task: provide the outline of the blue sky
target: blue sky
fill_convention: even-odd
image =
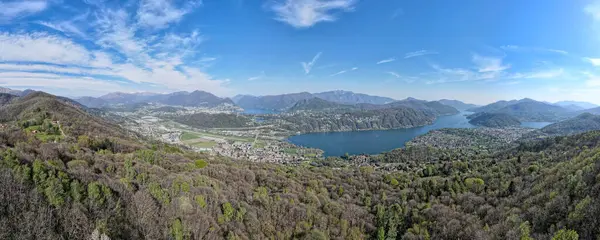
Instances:
[[[529,0],[484,1],[478,0],[451,1],[347,0],[198,0],[193,1],[143,0],[136,1],[86,0],[36,0],[24,1],[0,0],[0,66],[0,86],[20,89],[33,88],[67,96],[100,95],[115,91],[131,92],[144,91],[167,92],[200,89],[224,96],[239,94],[265,95],[304,91],[315,92],[340,89],[398,98],[414,97],[429,100],[449,98],[475,103],[487,103],[501,99],[532,98],[545,101],[576,100],[600,103],[600,1],[565,1]]]

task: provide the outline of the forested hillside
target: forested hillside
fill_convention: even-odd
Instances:
[[[476,149],[460,150],[422,147],[390,152],[361,163],[334,158],[310,164],[301,163],[286,165],[258,163],[192,152],[173,146],[131,139],[111,133],[124,131],[65,104],[48,95],[37,95],[0,108],[3,114],[15,114],[0,120],[0,183],[0,239],[431,239],[552,239],[596,239],[600,232],[599,182],[600,170],[600,132],[589,132],[577,135],[525,142],[516,146],[491,152],[480,152]],[[37,116],[44,123],[71,126],[67,137],[53,139],[41,138],[22,123],[31,116]],[[76,128],[79,120],[97,121],[97,126]]]
[[[510,115],[503,113],[487,113],[477,113],[472,115],[468,117],[470,119],[469,123],[480,126],[491,127],[497,128],[502,127],[518,126],[522,123],[518,119]]]

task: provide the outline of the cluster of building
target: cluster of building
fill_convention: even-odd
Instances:
[[[237,142],[233,143],[223,142],[214,147],[213,148],[213,152],[236,159],[244,159],[256,162],[283,163],[295,163],[321,157],[323,152],[321,150],[302,148],[283,142],[274,141],[272,142],[268,142],[265,146],[257,147],[250,143]]]

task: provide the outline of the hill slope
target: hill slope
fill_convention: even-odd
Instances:
[[[541,131],[548,134],[557,135],[567,135],[576,134],[588,131],[596,130],[600,130],[600,116],[587,113],[583,113],[574,118],[563,121],[549,125],[541,129]]]
[[[501,113],[480,113],[478,114],[474,114],[474,116],[469,116],[470,120],[468,122],[474,125],[497,128],[515,126],[520,126],[521,122],[516,118],[507,114]]]
[[[333,102],[329,101],[319,98],[315,97],[316,98],[312,98],[299,101],[292,107],[288,110],[291,112],[296,111],[316,111],[331,110],[348,109],[348,110],[352,109],[356,109],[356,107],[351,105],[346,105]]]
[[[599,183],[596,179],[600,172],[597,162],[600,151],[600,132],[589,132],[579,135],[526,142],[513,148],[483,153],[461,149],[442,150],[431,147],[399,149],[377,156],[359,156],[349,159],[332,158],[307,164],[279,164],[259,163],[188,151],[164,144],[139,142],[133,147],[115,147],[123,145],[116,139],[98,142],[72,139],[63,139],[56,143],[35,141],[16,124],[7,131],[0,131],[0,205],[3,217],[0,221],[0,239],[95,239],[412,239],[546,239],[567,234],[582,239],[595,239],[600,233]],[[29,98],[20,99],[1,113],[15,113],[7,118],[26,121],[31,110],[57,114],[71,113],[63,124],[73,126],[72,120],[91,118],[84,113],[51,96],[35,93]],[[120,131],[118,126],[111,130],[109,124],[97,119],[99,125],[108,127],[103,131]]]
[[[316,97],[332,102],[343,104],[357,104],[361,103],[376,104],[384,104],[389,103],[395,101],[395,100],[391,98],[385,97],[376,96],[346,91],[336,90],[338,91],[332,91],[317,93],[312,94]]]

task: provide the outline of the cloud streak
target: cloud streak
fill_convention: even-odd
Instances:
[[[429,50],[421,50],[417,51],[411,52],[406,53],[404,58],[407,59],[415,57],[427,55],[438,54],[438,52]]]
[[[264,71],[262,71],[261,74],[253,77],[248,78],[247,80],[249,81],[253,81],[261,79],[265,77],[266,76]]]
[[[31,0],[27,1],[21,0],[14,1],[4,1],[0,2],[0,24],[8,22],[15,19],[23,17],[43,11],[48,7],[49,3],[45,0]]]
[[[501,49],[506,51],[521,52],[546,52],[566,55],[570,54],[566,51],[557,49],[538,47],[531,47],[512,45],[505,45],[500,47]]]
[[[320,52],[316,54],[311,61],[307,63],[308,62],[301,62],[301,64],[305,72],[305,74],[309,74],[315,64],[320,57],[322,53],[323,52]]]
[[[353,67],[353,68],[340,71],[329,76],[335,76],[346,73],[352,71],[354,71],[358,69],[357,67]]]
[[[282,2],[275,2],[268,7],[276,14],[275,20],[286,23],[296,28],[308,28],[320,22],[332,22],[336,20],[335,12],[351,11],[357,0],[286,0]]]
[[[478,71],[482,73],[489,72],[498,72],[503,71],[511,67],[509,66],[511,65],[506,65],[502,63],[502,58],[494,57],[490,57],[482,56],[477,54],[473,54],[472,56],[472,60],[478,69]]]
[[[376,64],[382,64],[392,62],[397,60],[394,58],[388,58],[390,59],[386,59],[378,61]]]

